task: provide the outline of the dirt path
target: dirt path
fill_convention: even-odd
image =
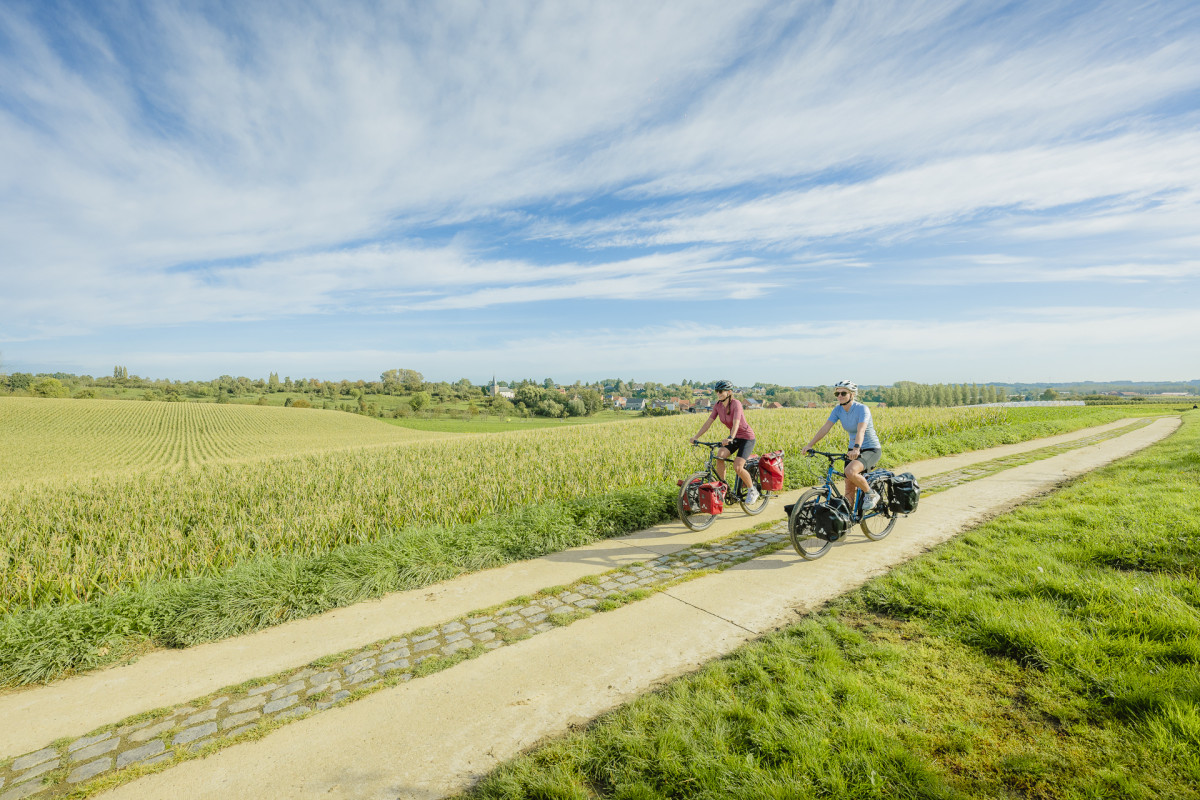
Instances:
[[[967,483],[923,500],[919,514],[900,522],[891,537],[877,544],[853,536],[818,563],[801,562],[789,548],[665,590],[646,599],[551,630],[442,671],[288,724],[257,741],[239,744],[133,782],[102,796],[118,798],[205,797],[440,797],[463,789],[476,777],[535,742],[588,719],[771,630],[970,527],[1064,481],[1162,439],[1180,424],[1175,418],[1159,420],[1128,434]],[[747,518],[732,513],[704,533],[685,532],[678,524],[661,526],[635,535],[483,573],[211,646],[154,655],[135,665],[1,698],[0,714],[7,722],[1,754],[22,753],[57,736],[77,735],[150,708],[182,702],[229,685],[506,601],[514,597],[676,551],[745,528]],[[925,475],[1089,436],[1128,423],[911,466]],[[771,509],[781,518],[782,501]]]

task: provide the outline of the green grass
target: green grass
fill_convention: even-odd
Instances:
[[[1189,413],[1181,430],[1164,442],[1077,481],[1057,493],[990,522],[838,600],[799,624],[747,647],[499,768],[470,793],[471,798],[864,798],[1200,798],[1200,490],[1200,416]]]

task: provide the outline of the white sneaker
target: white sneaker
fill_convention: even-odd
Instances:
[[[863,498],[862,509],[865,512],[871,510],[877,505],[881,498],[878,492],[873,491],[865,497]]]
[[[759,500],[760,494],[755,487],[751,486],[748,491],[746,501],[747,504],[753,504]]]

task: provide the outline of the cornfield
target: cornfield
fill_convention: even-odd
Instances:
[[[697,468],[700,452],[686,445],[701,419],[690,415],[510,433],[429,438],[348,414],[278,408],[127,402],[26,400],[0,399],[0,467],[6,471],[0,503],[0,613],[85,601],[154,581],[212,575],[247,560],[281,554],[319,554],[410,526],[455,525],[531,504],[599,494],[636,485],[672,483]],[[1016,415],[1009,409],[878,409],[875,425],[887,449],[894,444],[1010,424]],[[754,411],[748,417],[758,436],[757,453],[781,448],[788,452],[789,485],[810,478],[797,450],[827,417],[827,409]],[[1097,417],[1101,409],[1038,409],[1046,419]],[[843,447],[846,439],[838,428],[825,440],[829,450]]]
[[[389,444],[429,437],[433,434],[392,427],[357,415],[324,413],[316,410],[190,403],[137,402],[114,400],[69,400],[0,397],[0,486],[42,479],[59,480],[97,475],[194,467],[206,463]]]

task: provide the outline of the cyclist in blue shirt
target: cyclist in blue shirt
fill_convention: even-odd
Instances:
[[[865,495],[862,506],[864,512],[874,507],[880,500],[879,494],[872,491],[862,474],[875,466],[880,460],[882,453],[880,441],[874,429],[871,413],[867,406],[856,401],[857,385],[851,381],[839,381],[835,386],[836,405],[827,421],[802,450],[806,455],[839,421],[849,436],[847,456],[845,494],[852,508],[855,500],[852,488],[862,491]]]

